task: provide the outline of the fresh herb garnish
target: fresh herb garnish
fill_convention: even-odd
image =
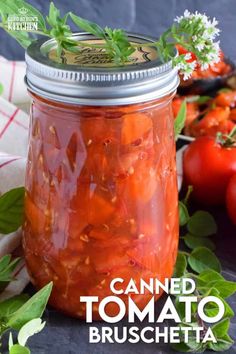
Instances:
[[[0,260],[0,291],[8,285],[8,283],[14,279],[12,275],[12,274],[16,268],[19,263],[20,259],[18,258],[17,258],[13,260],[12,259],[10,255],[4,255]]]
[[[176,263],[174,276],[181,278],[192,278],[196,284],[196,289],[194,295],[198,297],[199,301],[204,297],[212,295],[217,297],[223,302],[225,309],[224,316],[222,320],[211,327],[217,343],[208,342],[206,343],[198,343],[195,337],[190,338],[189,343],[184,343],[184,336],[180,343],[172,344],[172,347],[179,352],[203,352],[206,350],[220,351],[224,352],[232,346],[234,342],[228,334],[230,323],[230,319],[234,316],[234,312],[225,299],[236,293],[236,283],[226,280],[221,273],[221,264],[216,256],[212,251],[215,245],[209,237],[216,233],[217,227],[212,215],[204,211],[196,211],[193,215],[189,215],[187,204],[191,188],[183,201],[179,202],[179,212],[180,224],[185,232],[184,236],[179,237],[184,241],[184,243],[191,251],[179,251]],[[178,326],[183,327],[189,326],[193,327],[197,326],[202,327],[207,331],[208,325],[199,318],[197,312],[197,306],[193,304],[194,305],[192,309],[193,315],[192,323],[185,323],[183,303],[178,300],[181,294],[176,296],[175,303],[178,313],[182,321]],[[214,303],[209,302],[205,307],[206,316],[213,317],[218,313],[218,306]]]
[[[9,354],[30,354],[30,349],[24,346],[29,337],[43,329],[45,325],[39,317],[41,317],[44,311],[52,289],[52,284],[51,282],[30,298],[27,294],[22,294],[0,302],[0,338],[9,329],[19,330],[18,339],[19,344],[14,344],[10,333],[9,344]],[[8,229],[2,228],[0,232],[10,230],[15,232],[21,224],[20,220],[23,213],[23,202],[24,188],[18,188],[3,195],[0,199],[0,209],[4,211],[4,215],[8,217]],[[20,260],[19,258],[12,259],[11,255],[5,255],[0,260],[0,292],[4,290],[8,283],[15,280],[13,274]],[[16,215],[18,221],[14,220],[14,215]],[[5,225],[5,222],[4,222],[0,225]]]
[[[50,295],[52,290],[52,283],[50,283],[44,287],[30,298],[29,299],[28,295],[23,294],[4,301],[0,303],[0,338],[6,331],[11,330],[18,330],[18,343],[13,345],[13,341],[11,332],[9,338],[9,354],[21,354],[30,353],[29,348],[25,346],[27,341],[29,337],[35,334],[40,332],[44,327],[46,323],[40,319],[44,311],[48,301]]]
[[[15,231],[22,225],[24,213],[23,205],[24,205],[24,187],[20,187],[11,190],[0,196],[0,233],[7,234]]]
[[[131,55],[141,44],[130,43],[125,31],[121,29],[102,28],[96,24],[69,12],[65,16],[61,17],[60,12],[53,3],[50,4],[48,16],[44,20],[44,16],[34,7],[23,0],[6,0],[0,3],[0,13],[2,20],[0,26],[5,30],[21,44],[25,48],[35,40],[35,35],[42,35],[56,40],[58,57],[60,57],[63,51],[79,52],[81,46],[100,48],[117,64],[120,65],[130,60]],[[219,43],[214,41],[219,34],[219,30],[216,26],[218,23],[214,18],[212,22],[208,17],[197,12],[192,14],[185,9],[184,15],[175,19],[175,23],[161,35],[157,41],[143,43],[143,45],[155,47],[159,57],[163,62],[172,61],[173,65],[177,67],[187,80],[190,76],[198,63],[205,70],[209,65],[219,61]],[[17,14],[20,8],[25,8],[29,16],[38,16],[38,30],[29,29],[22,31],[11,30],[8,26],[8,19],[9,15]],[[87,32],[104,41],[102,43],[96,44],[83,41],[75,41],[72,36],[72,32],[68,23],[70,18],[78,28]],[[175,45],[181,45],[189,51],[187,54],[176,56]],[[193,54],[196,59],[192,60]]]
[[[187,111],[187,107],[185,99],[182,103],[177,115],[177,116],[174,121],[174,126],[175,138],[177,141],[179,135],[184,127],[186,118]],[[182,222],[180,218],[180,226]],[[182,208],[184,208],[184,205],[182,205]]]

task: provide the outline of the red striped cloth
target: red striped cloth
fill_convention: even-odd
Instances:
[[[25,65],[23,62],[10,62],[0,57],[0,145],[0,195],[15,187],[24,186],[25,167],[26,161],[29,119],[28,114],[21,109],[28,108],[30,100],[24,83]],[[2,300],[21,293],[29,281],[29,277],[26,270],[24,259],[23,258],[15,272],[15,280],[11,282],[5,290],[0,295],[0,300]],[[7,235],[0,235],[0,258],[6,254],[14,253],[17,248],[21,245],[21,230]]]

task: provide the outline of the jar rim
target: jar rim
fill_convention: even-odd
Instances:
[[[27,68],[25,80],[29,90],[39,95],[52,100],[70,103],[92,105],[119,105],[136,103],[148,101],[162,97],[170,93],[175,91],[179,83],[178,73],[176,69],[172,67],[171,61],[163,63],[156,57],[150,59],[145,51],[146,56],[149,60],[133,64],[128,64],[124,66],[89,66],[59,63],[49,58],[49,54],[55,49],[55,40],[51,39],[46,41],[43,38],[32,43],[28,48],[26,52],[26,60]],[[128,33],[129,40],[137,43],[154,42],[153,38],[132,33]],[[72,37],[81,40],[99,40],[89,33],[74,33]],[[151,47],[149,54],[153,56],[153,47]],[[140,49],[147,48],[144,44]]]

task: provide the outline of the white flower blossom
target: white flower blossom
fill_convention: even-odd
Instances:
[[[176,65],[177,68],[183,76],[183,79],[186,80],[191,77],[192,74],[196,67],[197,63],[196,61],[193,61],[189,63],[185,61],[185,55],[183,58],[183,56],[179,58],[179,60]]]
[[[219,42],[214,42],[215,38],[219,35],[220,31],[216,26],[218,25],[218,21],[214,18],[212,20],[204,14],[202,14],[197,11],[195,13],[191,13],[187,10],[185,10],[183,16],[179,16],[174,20],[179,24],[177,25],[180,36],[181,45],[184,46],[181,34],[183,34],[188,48],[193,48],[188,51],[191,51],[197,56],[197,60],[190,63],[187,61],[191,59],[190,53],[181,56],[180,60],[175,61],[176,65],[180,71],[183,76],[184,80],[188,79],[191,75],[197,64],[201,67],[201,70],[206,70],[211,65],[215,64],[221,60],[219,55],[220,51]]]
[[[200,53],[204,48],[205,47],[204,43],[199,43],[195,45],[196,48]]]
[[[190,52],[188,53],[186,53],[184,57],[185,60],[188,61],[186,60],[191,60],[192,58],[192,56]]]
[[[189,10],[186,9],[184,12],[184,15],[182,16],[177,17],[179,16],[177,16],[174,21],[179,23],[184,19],[190,19],[191,12],[190,14]]]

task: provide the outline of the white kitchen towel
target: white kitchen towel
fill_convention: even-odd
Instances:
[[[24,185],[25,166],[26,162],[28,133],[29,119],[28,115],[20,108],[24,107],[28,110],[30,99],[24,82],[25,68],[25,63],[8,61],[4,58],[0,56],[0,195],[14,188]],[[29,281],[29,277],[27,273],[24,260],[22,259],[14,274],[15,280],[10,283],[4,291],[0,295],[0,300],[8,298],[21,293]],[[13,252],[21,245],[21,230],[7,235],[0,235],[0,257]]]

